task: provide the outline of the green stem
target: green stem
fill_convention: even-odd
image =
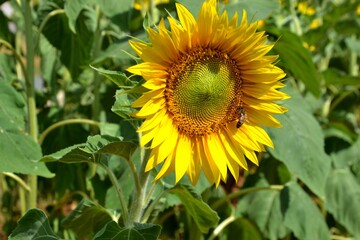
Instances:
[[[92,120],[97,121],[101,120],[100,119],[101,107],[100,100],[100,96],[101,78],[97,71],[94,71],[93,80],[93,85],[92,83],[93,88],[94,100],[92,104]],[[94,58],[95,58],[100,54],[102,42],[102,36],[100,28],[100,24],[101,12],[99,6],[97,6],[96,10],[97,20],[97,24],[96,33],[94,38],[93,53]],[[92,128],[92,133],[94,134],[96,130]]]
[[[237,197],[253,192],[265,190],[274,190],[278,191],[282,190],[284,186],[282,185],[271,185],[269,186],[259,187],[255,187],[243,189],[229,194],[218,200],[211,205],[211,207],[214,211],[215,210],[230,200]]]
[[[232,215],[230,215],[230,216],[220,223],[214,230],[211,235],[208,239],[209,240],[214,240],[224,229],[224,228],[236,220],[237,218]]]
[[[16,49],[14,49],[11,45],[11,44],[6,41],[2,39],[0,39],[0,44],[2,44],[8,48],[14,55],[18,63],[19,65],[20,63],[21,70],[25,79],[25,82],[29,82],[28,77],[26,73],[27,72],[26,69],[25,65],[22,60],[20,55],[17,53]]]
[[[162,191],[152,203],[151,201],[151,203],[144,213],[141,223],[142,222],[144,223],[147,222],[151,214],[160,200],[164,195],[166,192],[167,191],[163,191],[163,193]]]
[[[30,188],[20,177],[13,173],[7,172],[3,172],[2,174],[11,178],[17,182],[22,188],[28,192],[32,191],[31,190]]]
[[[140,149],[141,166],[138,173],[140,182],[140,191],[135,192],[135,196],[134,201],[131,207],[130,216],[130,220],[132,223],[135,222],[140,222],[146,203],[145,201],[148,182],[149,172],[145,172],[145,169],[149,155],[149,151],[146,151],[142,146]],[[139,135],[139,142],[141,138],[141,132]]]
[[[41,23],[39,27],[35,42],[35,46],[39,46],[38,45],[40,39],[40,36],[46,24],[52,17],[57,15],[59,14],[63,14],[65,13],[64,9],[57,9],[55,10],[54,10],[47,14],[43,21]]]
[[[349,74],[352,76],[358,76],[359,72],[359,66],[357,62],[358,56],[356,52],[350,50],[349,68]],[[352,35],[351,38],[355,40],[356,40],[356,36],[354,35]]]
[[[299,36],[301,36],[303,34],[300,22],[295,9],[297,0],[291,0],[290,3],[290,9],[293,21],[293,31]]]
[[[35,94],[34,85],[34,60],[35,56],[34,51],[33,37],[32,12],[30,4],[30,0],[22,0],[22,4],[24,17],[25,27],[26,47],[27,73],[26,71],[27,78],[25,78],[26,83],[26,87],[28,108],[28,120],[30,136],[32,137],[35,142],[38,142],[38,126],[37,119]],[[37,204],[37,175],[29,175],[28,179],[31,190],[29,195],[28,204],[28,208],[35,208]]]
[[[128,210],[126,201],[122,190],[120,186],[116,177],[109,167],[105,164],[101,162],[100,162],[101,164],[100,165],[105,169],[109,176],[110,180],[115,188],[119,199],[121,208],[121,212],[125,227],[127,227],[131,226],[130,222],[129,221]]]
[[[40,145],[42,144],[48,134],[55,129],[65,125],[74,124],[88,124],[90,125],[99,127],[99,123],[95,121],[87,119],[68,119],[66,120],[60,121],[50,126],[41,133],[38,141]]]
[[[24,216],[27,210],[26,201],[26,194],[24,188],[18,188],[19,197],[20,207],[20,211],[22,216]]]

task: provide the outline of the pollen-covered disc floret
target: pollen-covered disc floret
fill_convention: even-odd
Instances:
[[[142,132],[141,145],[148,145],[151,151],[145,171],[149,171],[161,163],[161,167],[154,180],[156,180],[174,171],[177,183],[186,173],[194,185],[198,181],[201,171],[211,183],[219,184],[220,180],[226,181],[229,171],[236,180],[239,175],[239,167],[247,169],[247,159],[258,165],[256,152],[265,151],[264,145],[273,147],[271,140],[261,126],[279,127],[282,125],[271,115],[284,113],[286,109],[273,101],[289,98],[287,95],[277,90],[285,85],[278,81],[285,76],[284,72],[272,64],[278,56],[265,56],[273,46],[265,43],[266,39],[263,32],[256,32],[257,22],[248,24],[245,11],[240,25],[237,13],[229,20],[226,11],[219,15],[216,0],[204,1],[196,21],[185,7],[179,4],[176,5],[179,21],[171,17],[168,18],[170,29],[166,28],[163,20],[159,22],[158,30],[147,28],[150,43],[130,41],[131,46],[144,62],[128,68],[129,72],[143,77],[146,82],[142,85],[149,90],[131,105],[139,110],[134,116],[145,119],[138,131]]]
[[[240,72],[237,68],[236,62],[230,59],[227,54],[219,51],[208,48],[197,47],[182,56],[169,70],[169,76],[165,90],[165,96],[168,113],[172,118],[174,123],[178,128],[179,132],[183,133],[189,136],[202,136],[216,132],[222,127],[236,119],[237,110],[241,100],[241,82]]]

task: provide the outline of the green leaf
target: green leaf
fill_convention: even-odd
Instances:
[[[111,109],[112,111],[121,117],[125,119],[129,119],[131,118],[130,115],[136,110],[131,107],[131,105],[134,101],[136,99],[129,94],[128,94],[122,89],[116,91],[116,95],[115,97],[116,99],[114,104]]]
[[[95,10],[87,6],[84,6],[77,18],[75,26],[76,34],[75,34],[70,30],[67,18],[65,14],[52,16],[43,28],[43,33],[44,35],[52,45],[61,51],[60,60],[66,66],[70,73],[73,80],[76,80],[83,70],[90,63],[95,30],[97,26],[96,14]],[[69,2],[77,2],[75,1],[66,1]]]
[[[8,82],[11,82],[17,78],[15,74],[14,73],[15,67],[15,63],[14,58],[8,55],[0,53],[0,80]],[[0,45],[1,47],[1,43]]]
[[[180,199],[186,210],[193,219],[196,224],[201,232],[205,233],[212,227],[216,226],[219,220],[217,213],[209,207],[206,203],[202,201],[201,197],[190,190],[190,187],[182,185],[178,185],[173,188],[168,190],[168,193],[176,195]]]
[[[146,224],[134,223],[133,227],[121,228],[116,222],[110,222],[94,236],[93,240],[111,239],[112,240],[154,240],[158,239],[161,230],[161,226],[153,224]]]
[[[236,11],[239,15],[239,21],[241,21],[242,17],[242,10],[245,9],[247,13],[247,17],[249,22],[254,22],[254,21],[268,18],[274,11],[280,8],[279,2],[275,0],[269,0],[265,1],[261,0],[254,0],[250,1],[244,0],[239,0],[239,1],[233,4],[228,4],[224,5],[224,8],[228,13],[231,18],[235,13]]]
[[[321,127],[312,114],[307,111],[305,101],[299,94],[294,91],[288,90],[288,94],[293,97],[285,102],[284,106],[288,108],[288,112],[277,116],[277,119],[282,123],[283,127],[278,129],[268,129],[268,132],[274,144],[274,149],[269,149],[270,153],[276,158],[285,164],[294,177],[298,177],[300,179],[315,193],[320,197],[324,197],[325,183],[330,170],[331,160],[324,150],[324,136]]]
[[[72,163],[89,162],[93,163],[99,161],[99,154],[109,154],[116,155],[125,159],[125,160],[129,160],[132,154],[136,150],[137,146],[134,143],[121,141],[120,139],[111,136],[103,135],[89,136],[85,144],[74,145],[49,155],[43,157],[40,161],[47,162],[58,161],[66,163]]]
[[[305,85],[308,91],[318,97],[320,96],[320,83],[319,76],[317,72],[310,53],[303,45],[302,40],[296,35],[290,32],[286,31],[282,31],[271,29],[269,29],[270,32],[279,36],[279,40],[275,44],[274,48],[278,53],[280,57],[280,64],[284,66],[287,70],[293,74],[295,78],[301,80]]]
[[[360,85],[360,77],[356,77],[348,75],[346,73],[334,68],[330,68],[321,73],[324,79],[325,79],[326,85],[338,84],[339,85]]]
[[[39,45],[41,56],[42,61],[41,62],[41,71],[43,79],[46,81],[49,87],[53,86],[52,82],[50,81],[55,81],[57,80],[54,75],[56,75],[54,73],[56,70],[56,64],[58,57],[56,48],[51,45],[50,43],[45,36],[41,34],[40,36]]]
[[[47,177],[52,177],[53,175],[46,167],[44,163],[35,162],[35,160],[40,159],[42,155],[40,147],[25,130],[25,120],[24,102],[19,93],[17,92],[9,85],[4,81],[0,81],[0,153],[1,151],[0,160],[0,172],[11,172],[25,174],[32,174]]]
[[[9,237],[9,240],[16,240],[33,239],[42,240],[61,239],[60,237],[56,236],[51,227],[48,219],[44,212],[38,209],[31,209],[20,219],[17,226],[14,230]]]
[[[330,239],[330,234],[323,216],[318,208],[314,203],[313,199],[311,199],[297,183],[292,182],[283,189],[280,194],[282,211],[284,214],[284,223],[287,227],[293,231],[295,235],[298,239],[311,240],[317,239],[318,240],[326,240]]]
[[[113,17],[117,15],[120,15],[125,13],[131,9],[133,5],[133,0],[122,0],[121,4],[120,5],[118,0],[97,0],[97,2],[99,5],[102,11],[105,15],[109,17]]]
[[[76,26],[76,21],[79,15],[82,10],[86,5],[89,1],[90,0],[78,0],[74,1],[70,0],[66,0],[68,1],[65,1],[64,9],[67,16],[69,20],[69,26],[72,32],[75,33],[76,33],[75,24]]]
[[[92,66],[90,67],[92,68],[101,74],[121,88],[130,88],[136,84],[133,82],[122,72],[107,70],[101,68],[97,68]]]
[[[4,15],[3,11],[0,11],[0,39],[2,39],[8,42],[11,42],[12,36],[11,32],[9,30],[8,23],[9,25],[7,17]],[[1,6],[1,2],[0,4]]]
[[[63,227],[71,229],[79,236],[88,236],[89,234],[98,232],[102,228],[109,222],[112,221],[112,217],[108,211],[104,208],[99,205],[94,203],[90,200],[84,199],[79,204],[62,222]]]
[[[85,144],[77,144],[79,145],[74,145],[58,151],[49,155],[47,155],[43,156],[40,160],[42,162],[52,162],[57,161],[70,164],[71,163],[90,162],[94,163],[95,160],[91,154],[83,151],[81,148],[85,146]]]
[[[254,223],[249,220],[245,218],[238,218],[228,226],[227,233],[228,231],[227,238],[229,240],[235,239],[248,240],[262,240],[263,238],[259,230]]]
[[[289,232],[285,225],[284,225],[280,202],[280,191],[276,190],[263,190],[248,194],[239,200],[236,210],[237,216],[241,216],[243,215],[248,216],[248,218],[256,223],[260,230],[266,238],[273,239],[281,239],[285,237]],[[256,184],[255,186],[260,187],[269,186],[268,182],[262,177]]]
[[[345,227],[348,231],[354,235],[355,239],[360,239],[360,211],[359,213],[360,205],[360,186],[351,172],[347,169],[337,169],[332,172],[329,177],[326,186],[326,200],[325,205],[327,209],[334,217],[337,221]]]

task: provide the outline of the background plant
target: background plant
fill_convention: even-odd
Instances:
[[[277,117],[284,126],[280,129],[267,129],[276,147],[260,157],[260,167],[252,166],[249,172],[242,172],[239,182],[230,181],[218,188],[209,185],[203,176],[195,187],[185,178],[175,187],[172,175],[152,184],[153,175],[144,176],[142,164],[148,153],[138,147],[139,137],[135,131],[140,122],[131,117],[131,103],[142,91],[140,78],[129,78],[124,69],[138,61],[127,43],[129,38],[146,39],[144,27],[152,26],[169,13],[176,16],[173,0],[156,6],[154,1],[149,1],[148,15],[144,16],[144,10],[135,9],[132,0],[103,0],[51,1],[1,1],[0,16],[0,179],[1,211],[0,216],[0,234],[15,239],[24,239],[25,234],[62,239],[102,239],[106,237],[120,239],[198,239],[360,239],[360,150],[359,128],[360,120],[359,35],[360,1],[278,1],[272,0],[226,1],[220,6],[231,14],[245,8],[252,20],[261,20],[272,41],[277,42],[273,51],[280,56],[278,65],[287,72],[285,91],[293,97],[282,104],[290,110],[285,115]],[[181,0],[195,16],[203,1]]]

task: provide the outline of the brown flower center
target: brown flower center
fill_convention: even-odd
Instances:
[[[229,58],[227,54],[217,50],[206,48],[198,47],[183,55],[179,59],[169,70],[169,76],[166,87],[165,94],[168,112],[171,116],[175,125],[177,125],[179,131],[190,136],[201,136],[218,131],[220,127],[238,118],[238,110],[241,103],[241,92],[242,80],[240,74],[240,70],[235,61]]]

